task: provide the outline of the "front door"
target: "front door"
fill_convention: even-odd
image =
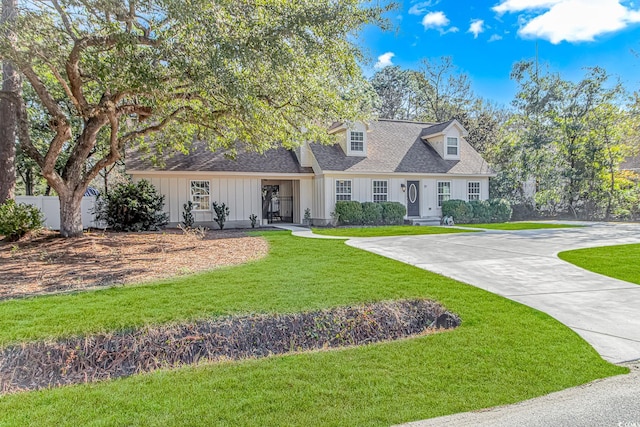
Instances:
[[[407,215],[410,217],[420,217],[420,211],[419,202],[420,204],[419,195],[419,181],[407,181]]]

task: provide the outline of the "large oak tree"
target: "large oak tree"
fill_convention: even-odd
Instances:
[[[253,0],[18,0],[17,38],[3,37],[0,43],[0,59],[11,61],[36,94],[38,107],[48,119],[49,141],[43,150],[31,140],[28,110],[23,98],[3,92],[2,97],[11,99],[19,109],[18,134],[22,151],[36,162],[48,183],[60,197],[61,235],[68,237],[82,234],[80,203],[88,184],[106,167],[120,159],[126,146],[136,143],[155,148],[153,152],[160,155],[168,148],[186,150],[194,140],[206,140],[212,149],[227,148],[232,154],[241,144],[261,151],[280,144],[291,148],[303,139],[327,141],[326,123],[335,119],[357,120],[367,113],[362,103],[368,91],[358,64],[360,54],[353,37],[366,24],[382,25],[382,8],[357,0]]]

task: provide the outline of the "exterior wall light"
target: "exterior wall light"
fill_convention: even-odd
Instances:
[[[401,182],[401,186],[402,192],[406,192],[406,184],[402,183]]]

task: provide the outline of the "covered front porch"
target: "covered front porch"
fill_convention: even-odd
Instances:
[[[263,179],[261,183],[262,205],[262,224],[298,224],[302,222],[302,217],[300,201],[300,180],[283,180]]]

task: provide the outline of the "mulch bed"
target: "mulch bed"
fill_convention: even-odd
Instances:
[[[264,257],[268,251],[268,244],[264,239],[248,235],[244,230],[208,230],[202,239],[193,234],[186,234],[176,229],[168,229],[158,232],[126,233],[105,232],[101,230],[86,232],[82,237],[70,239],[61,238],[57,232],[45,231],[24,238],[17,242],[0,241],[0,300],[21,297],[90,289],[119,285],[144,282],[244,263]]]
[[[98,381],[189,364],[262,357],[287,353],[366,344],[437,332],[438,330],[458,327],[460,319],[435,302],[419,299],[384,302],[294,314],[239,316],[179,324],[148,327],[133,331],[76,338],[57,341],[26,343],[5,348],[0,355],[0,394],[65,385]]]

